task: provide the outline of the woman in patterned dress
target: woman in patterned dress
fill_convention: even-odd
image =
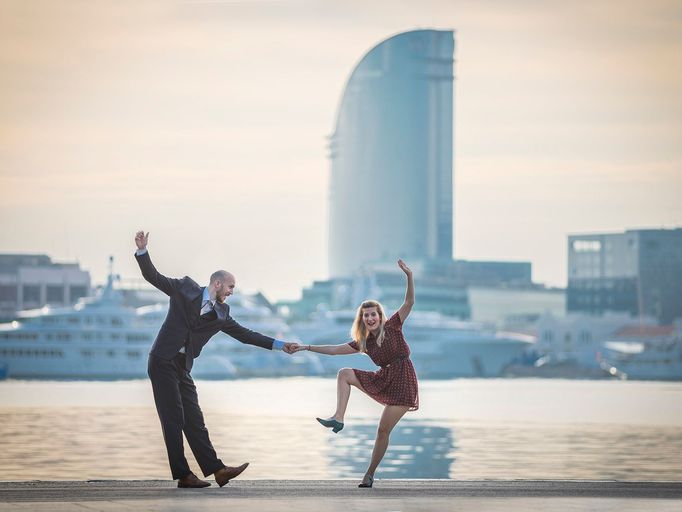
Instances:
[[[407,318],[414,304],[414,286],[412,272],[402,260],[398,260],[398,265],[407,276],[407,288],[404,302],[397,312],[387,319],[381,304],[375,301],[364,301],[359,307],[351,332],[353,342],[336,345],[300,345],[297,350],[309,350],[317,353],[331,355],[343,355],[357,353],[366,353],[380,369],[373,372],[347,368],[340,369],[337,378],[337,409],[329,419],[316,418],[322,425],[331,429],[336,433],[343,429],[346,409],[352,385],[385,406],[379,424],[370,464],[359,487],[372,487],[376,470],[386,451],[391,431],[406,412],[417,410],[419,405],[417,380],[415,370],[409,358],[410,351],[402,332],[402,325]]]

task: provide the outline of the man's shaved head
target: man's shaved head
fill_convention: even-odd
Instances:
[[[216,281],[224,282],[230,278],[234,279],[234,277],[231,273],[224,270],[217,270],[217,271],[213,273],[210,277],[210,279],[209,283],[213,283]]]
[[[228,296],[233,294],[236,283],[234,275],[224,270],[218,270],[211,275],[209,285],[209,294],[211,298],[215,298],[218,302],[223,303]]]

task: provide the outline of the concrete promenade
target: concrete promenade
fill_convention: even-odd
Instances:
[[[178,489],[172,481],[112,481],[54,481],[0,482],[0,512],[13,510],[26,511],[178,511],[238,510],[243,511],[319,511],[323,510],[362,511],[501,511],[506,510],[531,511],[571,511],[582,510],[605,511],[682,511],[682,482],[552,481],[527,481],[377,480],[373,489],[359,489],[355,480],[306,481],[302,480],[235,480],[223,488],[214,486],[204,489]]]

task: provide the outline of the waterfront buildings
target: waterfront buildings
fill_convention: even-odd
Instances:
[[[468,298],[471,312],[470,319],[475,322],[493,325],[500,329],[524,332],[536,332],[535,324],[542,315],[549,314],[559,317],[565,315],[566,303],[566,294],[565,289],[544,287],[537,285],[530,287],[476,286],[468,286]]]
[[[313,282],[311,286],[303,288],[301,300],[277,303],[280,309],[291,321],[304,319],[319,310],[354,310],[363,300],[372,299],[382,302],[390,314],[399,308],[405,297],[405,276],[395,262],[381,264],[367,265],[355,272],[351,276]],[[457,285],[450,279],[424,273],[418,261],[412,268],[418,283],[416,311],[429,311],[463,319],[470,318],[470,310],[466,288]]]
[[[583,313],[570,313],[564,316],[542,315],[537,324],[537,342],[534,348],[541,357],[534,366],[525,368],[533,371],[520,374],[534,376],[574,378],[617,376],[630,379],[682,380],[682,322],[659,326],[656,318],[643,316],[635,319],[626,312],[607,312],[599,316]]]
[[[429,272],[450,277],[456,280],[462,286],[473,286],[496,287],[500,286],[509,287],[521,287],[526,288],[533,285],[532,280],[532,266],[530,262],[486,261],[459,260],[429,262],[428,267]]]
[[[0,320],[8,320],[13,318],[18,311],[28,309],[36,309],[46,305],[63,306],[74,304],[80,298],[89,295],[91,284],[89,272],[81,269],[77,263],[53,263],[49,256],[41,254],[0,254]]]
[[[672,229],[650,229],[628,230],[624,233],[579,235],[568,236],[568,275],[567,310],[573,312],[584,312],[598,315],[608,311],[626,312],[632,315],[650,315],[664,325],[682,317],[682,228]]]

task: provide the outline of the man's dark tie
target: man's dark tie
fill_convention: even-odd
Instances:
[[[200,318],[203,320],[210,319],[214,317],[215,313],[212,302],[209,300],[204,300],[202,306],[200,313]]]

